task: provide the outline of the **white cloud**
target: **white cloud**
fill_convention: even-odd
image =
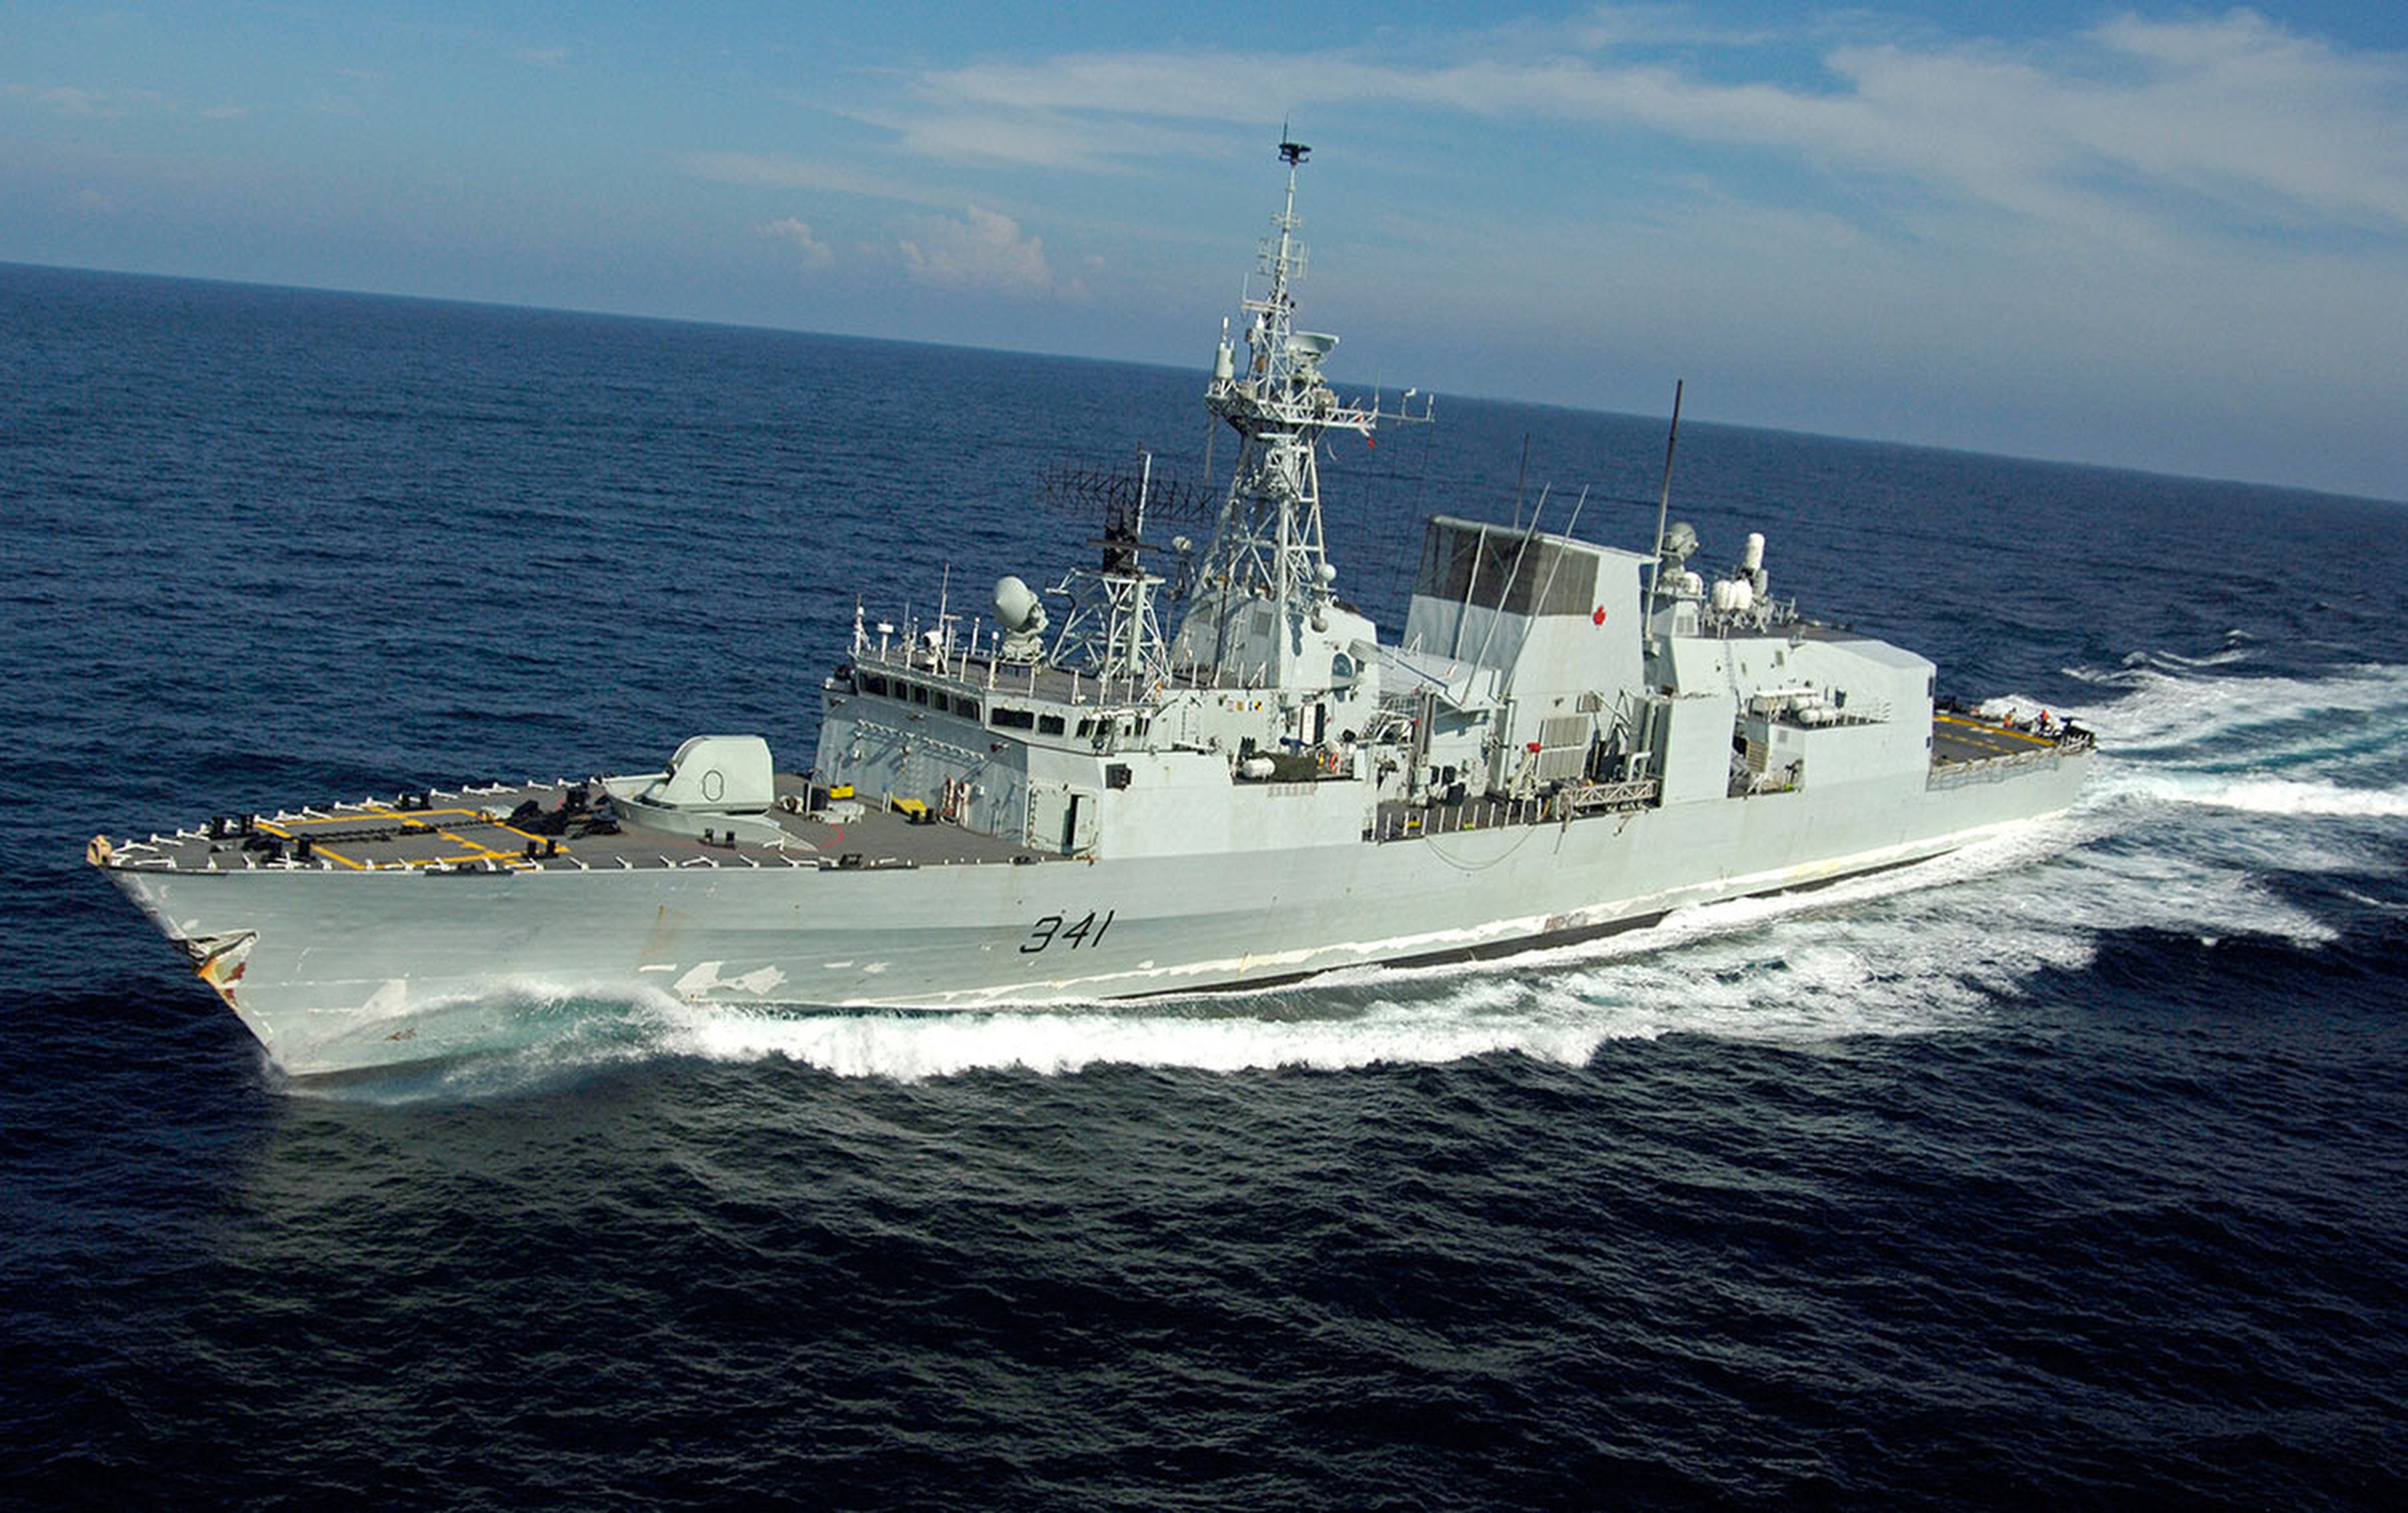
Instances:
[[[176,108],[175,102],[158,92],[146,90],[104,91],[64,86],[45,87],[12,84],[7,87],[7,93],[59,114],[81,117],[105,118],[124,116],[132,112]]]
[[[816,264],[824,264],[832,261],[834,255],[830,248],[816,237],[809,224],[795,217],[787,217],[757,227],[758,234],[786,242],[799,250],[807,261]]]
[[[569,50],[565,47],[555,46],[517,50],[511,55],[516,61],[549,71],[566,71],[568,66]]]
[[[1079,54],[1029,63],[982,63],[924,75],[920,112],[889,122],[905,150],[935,159],[977,158],[1090,171],[1181,150],[1185,140],[1165,123],[1220,123],[1233,97],[1276,98],[1314,115],[1436,111],[1570,126],[1603,134],[1641,128],[1698,144],[1786,154],[1823,175],[1871,175],[2080,235],[2128,241],[2153,228],[2256,232],[2309,227],[2408,234],[2408,60],[2384,53],[2347,53],[2246,10],[2166,21],[2126,16],[2086,33],[2039,43],[1932,39],[1923,27],[1886,42],[1858,40],[1822,53],[1823,78],[1802,82],[1780,77],[1777,58],[1743,50],[1755,38],[1725,37],[1724,79],[1626,56],[1621,41],[1662,33],[1661,12],[1603,11],[1585,54],[1566,51],[1564,35],[1511,28],[1459,38],[1438,63],[1373,62],[1349,51],[1270,58],[1232,52]]]
[[[1773,39],[1774,34],[1763,27],[1736,30],[1725,25],[1702,21],[1684,7],[1665,5],[1600,6],[1568,30],[1575,45],[1590,49],[1636,44],[1751,46]]]
[[[846,194],[934,207],[950,207],[962,202],[959,192],[929,189],[886,174],[873,174],[849,164],[831,164],[786,155],[722,151],[685,153],[677,160],[689,174],[703,180],[746,187],[794,189]]]
[[[1022,236],[1017,223],[1008,216],[971,205],[961,221],[927,219],[919,225],[915,236],[897,244],[906,272],[917,281],[942,288],[1033,294],[1078,293],[1074,287],[1057,290],[1039,238]]]
[[[1187,276],[1197,217],[1227,218],[1228,153],[1261,147],[1229,101],[1266,101],[1345,154],[1347,317],[1443,347],[1471,391],[1610,405],[1653,403],[1620,376],[1686,369],[1736,420],[2369,488],[2368,472],[2302,459],[2385,454],[2400,358],[2381,312],[2408,286],[2408,55],[2326,38],[2251,10],[2174,12],[2162,3],[2080,29],[1967,36],[1961,22],[1844,9],[1804,20],[1691,22],[1684,9],[1641,4],[1448,34],[1392,24],[1356,42],[1270,56],[1218,49],[1016,55],[925,69],[861,107],[819,104],[886,136],[886,150],[820,162],[757,154],[700,154],[681,161],[698,178],[777,190],[825,226],[811,195],[840,193],[944,209],[864,248],[926,286],[1025,296],[1082,293],[1086,241],[1117,248],[1118,286]],[[1063,175],[1128,175],[1109,196],[1127,223],[1111,223]],[[2214,415],[2255,418],[2220,451]]]
[[[870,180],[856,169],[780,155],[734,152],[698,152],[685,154],[680,161],[693,175],[709,180],[734,184],[863,192]]]
[[[941,102],[929,113],[863,113],[862,121],[892,130],[906,153],[949,163],[988,163],[1097,172],[1123,172],[1130,165],[1217,150],[1221,138],[1209,132],[1140,121],[1116,120],[1108,130],[1064,111],[982,107],[970,101],[961,109],[953,102]]]
[[[1111,166],[1095,132],[1070,120],[1048,114],[1010,115],[941,113],[895,121],[902,149],[910,154],[950,162],[983,160],[1093,171]]]

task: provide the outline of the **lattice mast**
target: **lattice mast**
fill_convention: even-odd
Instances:
[[[1240,370],[1226,321],[1205,405],[1240,435],[1240,451],[1211,543],[1200,562],[1180,640],[1185,658],[1219,668],[1238,656],[1231,649],[1239,618],[1267,601],[1275,609],[1279,632],[1268,672],[1283,686],[1298,623],[1322,619],[1336,575],[1326,554],[1315,452],[1325,433],[1335,428],[1369,435],[1381,418],[1374,407],[1342,404],[1323,378],[1321,363],[1337,343],[1336,335],[1295,330],[1293,287],[1303,277],[1306,256],[1295,207],[1297,169],[1310,149],[1285,140],[1278,150],[1288,170],[1284,205],[1260,254],[1268,287],[1260,297],[1241,297],[1247,361]]]
[[[1165,646],[1154,607],[1154,592],[1165,580],[1141,566],[1147,511],[1156,493],[1152,454],[1141,450],[1137,478],[1063,474],[1049,478],[1049,487],[1063,494],[1086,493],[1099,496],[1104,509],[1104,534],[1090,544],[1102,549],[1096,565],[1074,567],[1052,592],[1069,600],[1071,607],[1058,634],[1052,660],[1056,665],[1080,668],[1105,679],[1126,678],[1134,685],[1158,683],[1167,674]],[[1173,506],[1192,498],[1181,485],[1170,488]]]

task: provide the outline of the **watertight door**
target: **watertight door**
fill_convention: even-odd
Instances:
[[[1098,796],[1093,792],[1074,789],[1069,792],[1069,811],[1066,849],[1071,852],[1083,851],[1093,847],[1096,841],[1098,806]]]

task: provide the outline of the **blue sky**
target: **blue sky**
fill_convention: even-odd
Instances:
[[[1693,417],[2408,497],[2408,5],[2329,3],[2234,9],[2050,4],[1886,10],[1776,4],[980,7],[762,5],[70,6],[0,3],[0,260],[539,305],[1202,365],[1276,202],[1281,122],[1307,143],[1305,323],[1342,334],[1341,378],[1654,413],[1683,377]]]

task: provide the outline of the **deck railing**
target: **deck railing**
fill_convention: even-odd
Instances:
[[[1642,808],[1654,804],[1659,788],[1656,778],[1568,787],[1547,796],[1520,799],[1475,799],[1455,804],[1423,806],[1394,803],[1382,805],[1367,837],[1382,843],[1474,831],[1559,823]]]

